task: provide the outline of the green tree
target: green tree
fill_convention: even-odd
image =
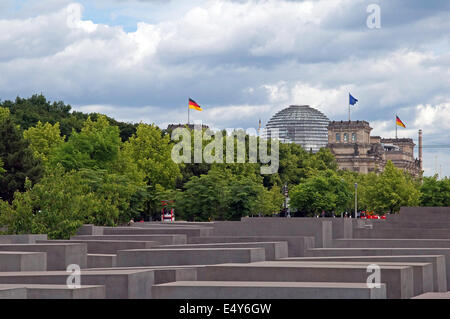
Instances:
[[[59,145],[49,157],[50,164],[54,166],[60,162],[68,171],[73,170],[78,170],[84,168],[88,168],[107,169],[117,160],[121,143],[118,128],[110,125],[105,116],[100,116],[96,121],[92,121],[89,117],[86,121],[80,133],[73,132],[68,141]]]
[[[64,143],[65,136],[61,136],[60,131],[60,127],[59,122],[53,125],[49,123],[41,124],[43,123],[39,121],[36,126],[24,131],[24,137],[29,143],[31,148],[34,153],[35,157],[39,159],[44,163],[48,162],[48,157],[54,149]]]
[[[24,184],[27,177],[31,180],[32,183],[36,183],[41,178],[43,171],[40,161],[34,158],[32,150],[29,147],[28,143],[23,137],[16,125],[12,121],[9,117],[0,122],[0,158],[3,163],[3,167],[4,173],[0,177],[0,198],[11,202],[14,196],[14,192],[19,191],[24,191]]]
[[[284,197],[281,191],[279,186],[275,185],[270,189],[263,188],[262,192],[259,193],[257,198],[254,204],[253,212],[260,214],[264,216],[272,216],[279,213],[281,209],[284,202]]]
[[[328,169],[306,179],[300,184],[291,189],[290,196],[290,206],[306,215],[317,214],[321,213],[322,211],[329,212],[342,212],[346,210],[352,198],[350,189],[345,180],[332,170]]]
[[[171,152],[172,146],[168,135],[162,137],[160,129],[153,125],[139,124],[136,134],[131,137],[125,144],[123,148],[125,153],[132,158],[137,164],[138,168],[145,173],[145,179],[148,184],[152,186],[158,184],[166,188],[174,187],[176,179],[181,176],[178,165],[171,159]]]
[[[421,206],[433,206],[450,207],[450,179],[446,178],[439,181],[437,175],[436,175],[432,177],[424,177],[423,182],[420,188],[420,202]]]
[[[417,206],[419,202],[420,193],[416,186],[416,184],[411,175],[395,167],[391,161],[388,161],[383,171],[372,185],[368,185],[366,191],[369,195],[367,201],[368,208],[381,214],[398,212],[402,206]]]
[[[47,233],[51,239],[66,239],[75,234],[78,228],[85,223],[107,226],[115,226],[123,224],[136,217],[142,212],[145,200],[140,197],[146,195],[145,183],[138,184],[122,175],[112,174],[104,170],[82,169],[78,171],[65,172],[64,168],[59,165],[54,169],[48,172],[41,181],[33,186],[29,185],[26,192],[22,193],[16,192],[13,202],[10,204],[0,201],[1,212],[0,219],[0,225],[6,227],[8,233]]]
[[[0,157],[0,174],[2,174],[6,172],[6,170],[4,170],[3,165],[2,159]]]
[[[10,113],[9,109],[1,107],[0,108],[0,122],[1,122],[5,120],[10,117]]]
[[[200,177],[194,176],[185,185],[185,191],[179,194],[176,199],[176,205],[177,211],[183,219],[191,221],[205,221],[215,219],[224,219],[227,213],[230,194],[229,182],[232,178],[232,173],[228,170],[211,169],[206,175],[201,175]]]

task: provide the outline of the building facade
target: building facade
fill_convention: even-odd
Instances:
[[[421,175],[422,171],[422,132],[419,130],[419,159],[414,158],[414,149],[415,145],[413,140],[409,138],[394,139],[390,138],[382,138],[378,136],[371,136],[370,133],[372,129],[367,121],[331,121],[328,126],[328,147],[335,156],[338,164],[340,168],[361,173],[378,172],[382,172],[388,160],[391,160],[395,166],[404,170],[415,176]]]

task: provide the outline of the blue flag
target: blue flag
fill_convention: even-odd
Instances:
[[[349,104],[351,105],[355,105],[356,103],[357,101],[358,103],[358,99],[354,98],[349,92]]]

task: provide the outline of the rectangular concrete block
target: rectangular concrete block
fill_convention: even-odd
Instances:
[[[36,242],[36,240],[46,240],[48,235],[44,234],[22,234],[20,235],[0,235],[0,244],[31,244]]]
[[[376,256],[399,255],[443,255],[445,258],[446,271],[447,279],[447,287],[450,287],[450,248],[317,248],[308,250],[308,255],[311,257],[319,257],[342,256]]]
[[[151,298],[151,287],[154,283],[154,272],[151,270],[121,270],[87,271],[81,270],[81,285],[94,285],[105,286],[106,299],[147,299]],[[0,284],[11,284],[66,285],[69,274],[65,271],[48,271],[46,272],[0,272]]]
[[[241,236],[244,234],[247,236],[305,236],[309,237],[311,236],[315,238],[315,247],[331,247],[333,235],[333,228],[331,219],[321,218],[294,218],[258,217],[256,218],[244,218],[240,221],[222,221],[214,223],[214,232],[213,236]]]
[[[323,263],[305,263],[291,262],[267,261],[263,262],[250,264],[228,264],[207,266],[198,268],[198,280],[207,281],[264,281],[287,282],[331,282],[366,283],[369,276],[366,265],[343,265],[333,264],[327,265]],[[386,283],[386,290],[387,298],[400,299],[409,299],[414,295],[413,278],[413,268],[406,266],[380,266],[382,283]]]
[[[276,299],[386,299],[386,288],[384,284],[379,288],[368,288],[366,284],[352,283],[282,282],[249,282],[241,281],[237,282],[229,281],[224,282],[218,281],[214,281],[194,282],[189,281],[185,282],[178,282],[156,285],[152,287],[154,299],[269,299],[267,300]]]
[[[121,267],[138,266],[189,265],[212,264],[232,262],[247,263],[265,260],[265,252],[263,248],[224,248],[220,249],[211,248],[207,249],[156,249],[134,250],[128,250],[118,251],[117,256],[117,266]]]
[[[22,252],[4,251],[0,251],[0,272],[17,271],[43,271],[47,270],[47,254],[43,252]]]
[[[450,239],[396,239],[374,238],[370,239],[362,238],[358,238],[356,239],[337,239],[333,241],[333,247],[336,248],[450,248]]]
[[[107,268],[87,269],[83,271],[90,271],[113,270],[154,270],[154,283],[158,284],[177,281],[193,281],[197,280],[197,266],[188,267],[184,266],[149,266],[145,267],[119,267]]]
[[[305,256],[307,251],[315,247],[315,241],[314,237],[296,236],[210,236],[208,237],[192,237],[188,238],[188,244],[198,244],[221,243],[227,243],[250,242],[264,242],[283,241],[287,242],[288,246],[288,257]]]
[[[159,234],[157,235],[104,235],[98,236],[92,235],[88,235],[72,236],[71,240],[103,240],[124,241],[153,241],[157,242],[162,245],[168,245],[187,244],[187,236],[183,234],[171,235]]]
[[[78,229],[77,234],[78,235],[103,235],[103,227],[101,226],[96,226],[91,224],[88,224],[84,225]]]
[[[376,264],[385,262],[408,263],[431,263],[433,274],[433,287],[435,292],[447,292],[447,279],[446,272],[445,257],[441,255],[411,255],[397,256],[393,255],[391,256],[346,256],[324,257],[292,257],[284,258],[283,261],[307,261],[324,262],[328,261],[337,262],[367,262]]]
[[[195,228],[191,227],[147,227],[143,228],[133,227],[105,227],[103,231],[104,235],[145,235],[168,234],[182,234],[188,237],[197,236],[208,236],[212,235],[213,228],[205,227],[199,227]]]
[[[266,260],[275,260],[288,257],[288,247],[287,242],[240,242],[236,243],[221,243],[199,244],[171,245],[164,245],[152,248],[156,249],[163,249],[186,248],[264,248]]]
[[[434,229],[430,228],[409,228],[389,227],[384,227],[379,229],[354,229],[354,238],[382,238],[405,239],[450,239],[450,229],[446,229],[438,228]]]
[[[27,292],[26,288],[19,287],[15,287],[9,288],[8,287],[2,288],[0,286],[0,299],[27,299]]]
[[[24,244],[0,245],[0,251],[12,251],[35,252],[43,252],[47,253],[47,270],[65,270],[69,264],[76,264],[85,269],[87,265],[87,249],[86,244],[76,243],[62,243],[60,244]]]
[[[417,296],[416,296],[411,299],[450,299],[450,292],[445,292],[443,293],[427,293]]]
[[[5,288],[21,288],[26,290],[27,299],[105,299],[105,286],[82,286],[78,288],[70,288],[65,285],[36,285],[12,284],[10,285],[0,284],[0,289]]]
[[[88,254],[87,257],[87,267],[90,268],[109,268],[116,267],[117,263],[117,256],[114,254]]]
[[[86,240],[75,239],[71,240],[61,240],[37,241],[37,243],[85,243],[87,246],[87,252],[90,254],[116,254],[117,250],[136,249],[147,249],[159,245],[159,243],[155,241],[147,241],[113,240]]]
[[[428,292],[434,291],[433,272],[433,267],[431,263],[423,263],[389,262],[375,262],[369,261],[365,262],[361,261],[346,262],[340,261],[321,261],[323,262],[315,261],[305,262],[299,262],[307,265],[313,263],[327,265],[363,265],[367,268],[369,265],[386,266],[407,266],[413,268],[413,279],[414,289],[413,296],[419,295]],[[383,281],[383,278],[380,279]]]

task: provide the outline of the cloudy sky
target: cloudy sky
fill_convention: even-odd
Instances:
[[[332,120],[345,120],[348,116],[348,91],[360,100],[352,113],[352,119],[367,120],[374,129],[372,135],[395,137],[395,113],[406,123],[407,129],[399,128],[399,137],[412,137],[416,142],[418,129],[424,129],[425,174],[430,175],[442,169],[442,174],[450,177],[450,146],[450,119],[450,1],[446,0],[248,0],[0,0],[0,100],[7,100],[42,93],[51,100],[63,100],[77,110],[103,113],[123,121],[155,123],[163,127],[170,123],[187,122],[187,100],[190,96],[205,108],[203,112],[191,111],[191,119],[218,128],[256,128],[260,117],[264,124],[278,111],[291,104],[309,104],[325,113]],[[367,8],[376,3],[381,10],[381,28],[368,28],[367,21],[371,14]]]

